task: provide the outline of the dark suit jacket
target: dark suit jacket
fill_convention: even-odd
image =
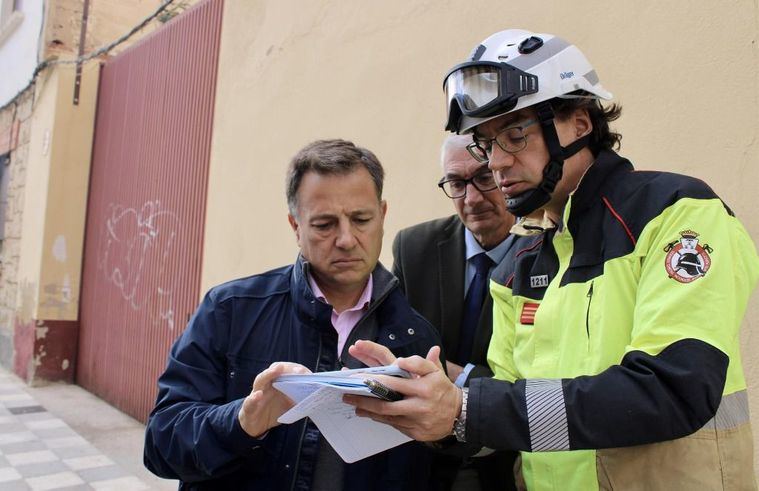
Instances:
[[[457,353],[464,300],[465,256],[464,227],[457,214],[449,217],[429,221],[403,229],[396,236],[393,243],[393,273],[400,279],[400,286],[405,293],[412,307],[424,316],[440,332],[443,342],[443,348],[449,360]],[[469,377],[493,376],[487,365],[487,351],[492,331],[492,299],[488,294],[483,306],[475,336],[469,362],[476,365]]]
[[[464,227],[458,216],[453,216],[429,221],[401,230],[393,241],[393,273],[400,279],[400,286],[405,293],[412,307],[424,316],[440,332],[445,353],[456,354],[458,349],[460,326],[463,314],[465,271],[465,250]],[[436,490],[449,491],[456,480],[458,489],[500,491],[516,489],[512,471],[517,452],[498,451],[489,456],[473,459],[469,465],[474,468],[479,477],[479,486],[468,485],[464,487],[457,479],[457,472],[464,462],[454,449],[447,455],[437,455],[433,461],[431,487]],[[477,328],[469,362],[475,364],[468,378],[493,376],[487,364],[487,352],[492,332],[493,299],[488,295],[484,303]]]

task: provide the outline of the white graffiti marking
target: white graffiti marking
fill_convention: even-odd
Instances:
[[[165,272],[180,223],[177,214],[163,209],[159,200],[145,202],[139,210],[112,203],[109,206],[109,215],[106,220],[98,257],[98,269],[102,271],[108,281],[118,289],[123,299],[135,310],[141,310],[147,306],[148,313],[155,322],[167,322],[169,329],[173,329],[175,324],[171,278]]]

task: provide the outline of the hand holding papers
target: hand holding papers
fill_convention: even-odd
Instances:
[[[302,375],[282,375],[274,381],[273,386],[296,402],[295,406],[281,416],[277,421],[286,424],[292,423],[304,417],[309,417],[343,460],[348,464],[412,440],[393,427],[367,418],[357,417],[353,406],[346,404],[342,401],[343,394],[352,394],[371,397],[380,397],[375,392],[384,392],[381,385],[377,385],[374,381],[367,383],[374,374],[408,377],[409,373],[394,365],[377,367]]]

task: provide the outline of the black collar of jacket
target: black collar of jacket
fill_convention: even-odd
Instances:
[[[626,235],[622,241],[616,240],[617,234],[610,235],[604,225],[610,216],[603,201],[612,190],[610,186],[626,178],[623,174],[631,174],[634,169],[630,162],[612,151],[606,150],[599,153],[594,163],[587,171],[573,197],[567,227],[574,240],[574,248],[569,265],[560,282],[560,287],[567,284],[589,281],[602,273],[604,260],[626,254],[632,246]]]
[[[584,211],[595,202],[600,199],[602,191],[601,189],[603,184],[611,174],[618,172],[630,172],[634,170],[633,166],[630,161],[620,156],[616,152],[609,150],[601,150],[597,156],[594,163],[588,168],[572,198],[572,207],[571,214],[579,213]]]

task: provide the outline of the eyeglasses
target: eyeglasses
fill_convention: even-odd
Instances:
[[[467,193],[467,186],[471,183],[476,189],[482,193],[496,189],[497,185],[492,172],[488,170],[477,174],[468,179],[462,179],[456,178],[450,179],[442,178],[437,184],[449,198],[454,199],[464,198]]]
[[[485,163],[489,161],[492,153],[492,145],[494,141],[504,152],[511,154],[517,153],[525,148],[527,144],[527,137],[524,133],[524,129],[536,123],[537,119],[530,119],[518,125],[508,127],[502,130],[492,139],[480,139],[475,136],[473,142],[467,145],[467,149],[471,156],[481,163]]]

